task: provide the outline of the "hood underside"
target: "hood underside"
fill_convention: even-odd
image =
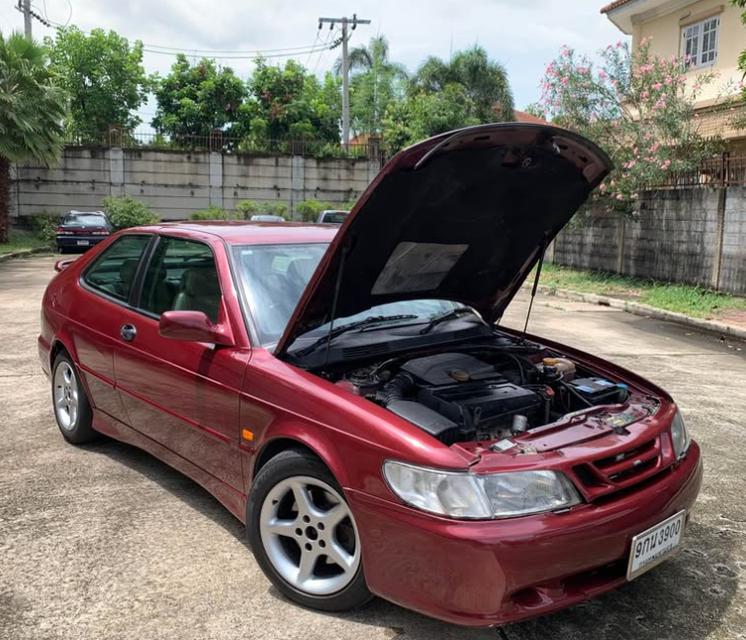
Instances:
[[[402,151],[389,161],[358,201],[329,248],[306,289],[275,351],[283,354],[298,336],[335,318],[347,317],[381,304],[408,299],[436,298],[457,301],[475,308],[489,324],[497,320],[546,247],[611,169],[610,160],[595,144],[569,131],[542,125],[503,123],[468,128],[434,137]]]

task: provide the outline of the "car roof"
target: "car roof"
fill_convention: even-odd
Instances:
[[[129,231],[144,231],[162,233],[168,233],[169,231],[192,232],[196,234],[210,234],[221,238],[230,244],[273,244],[326,243],[330,242],[338,231],[339,227],[334,225],[314,224],[299,222],[220,221],[191,221],[187,222],[164,223],[133,228]]]

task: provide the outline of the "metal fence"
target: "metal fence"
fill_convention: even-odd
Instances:
[[[718,156],[704,160],[698,166],[687,171],[671,173],[662,183],[651,184],[649,188],[660,188],[669,189],[699,187],[711,187],[746,186],[746,155],[732,155],[726,152]]]
[[[89,146],[188,151],[216,151],[226,153],[289,155],[320,158],[339,158],[384,160],[385,156],[380,139],[372,138],[364,143],[343,143],[311,139],[273,139],[255,140],[228,136],[218,131],[205,135],[167,135],[151,132],[128,132],[113,128],[109,131],[96,136],[69,136],[65,143],[74,146]]]

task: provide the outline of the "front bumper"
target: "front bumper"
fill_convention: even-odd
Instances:
[[[703,471],[698,444],[693,441],[686,457],[676,465],[631,491],[595,504],[584,505],[567,512],[484,522],[456,521],[433,516],[353,490],[348,493],[361,537],[366,580],[371,591],[388,600],[436,618],[466,626],[495,626],[553,612],[596,596],[624,583],[631,538],[682,509],[691,509],[701,485]]]

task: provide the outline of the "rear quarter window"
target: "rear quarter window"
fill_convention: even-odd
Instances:
[[[84,273],[83,278],[84,283],[94,290],[121,301],[126,302],[129,298],[130,293],[135,280],[139,264],[152,235],[125,235],[117,240],[99,255]]]

